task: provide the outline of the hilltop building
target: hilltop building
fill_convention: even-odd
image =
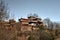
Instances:
[[[15,39],[22,40],[28,40],[26,39],[30,36],[28,35],[31,35],[31,33],[39,35],[38,31],[39,27],[37,26],[42,25],[43,25],[43,21],[42,23],[41,18],[36,17],[32,16],[27,17],[29,18],[23,18],[19,19],[19,22],[17,22],[13,19],[11,19],[7,22],[5,21],[1,21],[0,19],[0,28],[2,29],[3,33],[5,33],[6,38],[10,39],[16,36],[17,38]],[[7,35],[7,36],[6,37],[6,35]]]

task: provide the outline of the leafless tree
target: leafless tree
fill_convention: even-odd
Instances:
[[[47,26],[47,28],[53,30],[53,22],[48,18],[44,19],[43,21]]]
[[[45,18],[43,21],[47,26],[49,29],[50,19],[49,18]]]
[[[0,0],[0,20],[5,20],[9,18],[8,7],[7,6],[3,0]]]

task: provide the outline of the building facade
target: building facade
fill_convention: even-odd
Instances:
[[[39,27],[37,26],[42,25],[43,25],[43,23],[40,18],[34,17],[35,16],[30,16],[27,18],[23,18],[19,19],[19,22],[14,21],[16,20],[11,19],[7,22],[3,21],[0,21],[1,26],[0,24],[1,28],[2,27],[4,34],[5,32],[6,40],[8,37],[9,40],[14,39],[16,40],[17,39],[18,40],[27,40],[28,38],[32,33],[35,34],[39,35],[38,32]],[[6,37],[6,35],[7,35],[7,36]],[[15,38],[16,38],[16,39],[15,39]]]

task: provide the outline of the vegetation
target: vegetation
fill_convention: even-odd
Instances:
[[[51,31],[50,33],[50,31],[46,31],[46,30],[45,26],[39,26],[39,39],[36,38],[36,36],[32,36],[31,38],[31,36],[27,39],[30,40],[37,40],[35,39],[40,40],[56,40],[56,38],[55,33]]]
[[[0,0],[0,20],[5,20],[9,18],[8,8],[3,0]]]
[[[38,32],[36,34],[32,32],[31,35],[29,35],[28,40],[56,40],[56,38],[60,36],[60,24],[59,23],[53,22],[49,18],[43,20],[43,22],[42,25],[37,25],[38,28]],[[4,27],[2,22],[6,23],[4,21],[1,21],[9,18],[9,13],[8,13],[7,6],[5,5],[4,1],[0,0],[0,40],[17,40],[17,36],[19,36],[20,37],[21,36],[20,33],[21,31],[20,31],[20,26],[19,25],[21,24],[18,22],[16,24],[18,24],[18,26],[15,27],[15,24],[14,25],[15,28],[16,28],[17,31],[19,31],[15,33],[15,32],[12,32],[11,29],[5,29],[5,27]],[[37,17],[38,18],[38,15],[37,14],[34,14],[32,16]],[[28,16],[31,16],[31,14],[29,14]],[[9,24],[10,26],[9,27],[11,26],[11,24]],[[28,35],[25,33],[25,35]],[[36,20],[36,19],[33,19]],[[32,22],[32,23],[34,23]],[[45,23],[43,24],[43,23]],[[44,25],[44,24],[46,24]],[[19,28],[18,27],[19,26]],[[13,27],[12,28],[13,29]],[[33,29],[33,27],[32,28]],[[13,24],[13,23],[12,23]],[[13,25],[12,25],[13,26]],[[18,29],[19,29],[19,30]],[[5,31],[6,30],[6,31]],[[33,30],[32,30],[33,31]],[[23,33],[22,34],[23,34]]]
[[[40,40],[55,40],[55,36],[54,35],[47,32],[42,32],[40,36]]]

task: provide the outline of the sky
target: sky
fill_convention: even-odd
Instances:
[[[26,18],[28,14],[32,13],[32,14],[36,13],[39,17],[43,19],[48,18],[50,18],[52,22],[53,21],[59,21],[60,23],[60,0],[6,0],[6,3],[8,3],[9,11],[10,9],[10,14],[15,15],[14,18],[16,20],[18,20],[18,18],[22,18],[20,17],[25,18]]]

